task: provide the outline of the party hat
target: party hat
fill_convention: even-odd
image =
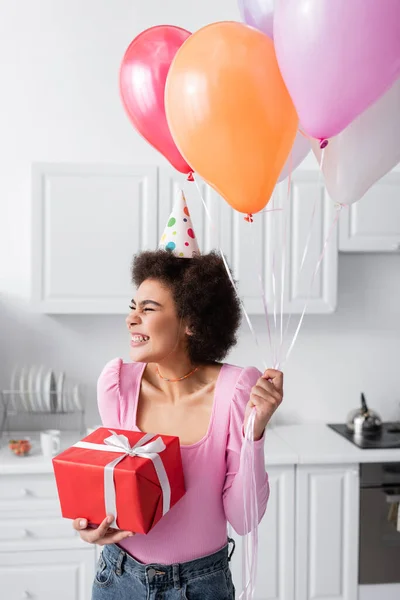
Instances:
[[[160,241],[159,248],[168,251],[172,252],[175,256],[183,258],[191,258],[195,255],[199,255],[200,251],[194,231],[184,192],[180,190],[167,224]]]

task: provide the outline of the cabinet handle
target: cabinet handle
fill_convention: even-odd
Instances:
[[[31,493],[29,489],[25,488],[21,488],[20,494],[22,497],[26,497],[31,495]]]
[[[21,597],[21,600],[29,600],[31,598],[31,594],[27,591],[24,591]]]
[[[392,247],[392,250],[395,251],[399,252],[400,250],[400,243],[396,243],[398,244],[394,244]]]
[[[21,537],[27,538],[31,536],[31,532],[29,530],[25,529],[23,529],[23,536]]]

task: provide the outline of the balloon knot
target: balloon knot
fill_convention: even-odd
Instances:
[[[323,150],[328,144],[329,143],[327,139],[320,139],[320,149]]]
[[[187,181],[191,181],[192,183],[194,180],[194,178],[193,171],[190,171],[187,177]]]
[[[244,217],[244,220],[250,223],[253,223],[253,214],[250,213],[248,214]]]

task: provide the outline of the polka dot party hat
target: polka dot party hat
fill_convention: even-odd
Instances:
[[[177,198],[165,229],[160,241],[159,248],[172,252],[175,256],[183,258],[190,258],[201,253],[199,248],[191,220],[184,193],[181,189]]]

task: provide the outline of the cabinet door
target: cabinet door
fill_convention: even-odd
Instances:
[[[358,575],[359,471],[357,465],[349,465],[337,466],[325,465],[323,466],[298,466],[297,471],[296,494],[296,550],[295,554],[296,592],[296,600],[357,600],[358,586]]]
[[[255,600],[294,600],[294,466],[286,467],[272,467],[268,469],[270,482],[270,496],[265,516],[259,526],[258,568]],[[230,536],[236,540],[236,549],[232,559],[231,568],[238,598],[242,588],[241,575],[242,545],[240,537],[230,530]]]
[[[340,251],[349,252],[391,252],[400,250],[400,204],[399,200],[400,186],[400,172],[392,172],[376,183],[365,195],[360,201],[348,207],[341,215],[339,245]]]
[[[337,233],[337,223],[339,216],[333,203],[327,195],[321,174],[316,170],[302,171],[293,172],[290,197],[288,202],[287,182],[280,183],[277,189],[278,205],[283,207],[281,222],[284,234],[280,237],[286,240],[286,248],[284,290],[284,312],[301,313],[306,305],[307,314],[320,314],[333,312],[336,308],[337,296],[337,268],[338,264]],[[279,265],[281,259],[278,252]]]
[[[263,291],[271,320],[274,313],[301,313],[306,303],[308,313],[329,313],[335,309],[337,293],[337,233],[334,224],[336,208],[325,193],[322,180],[316,171],[297,172],[293,174],[290,199],[287,193],[287,181],[279,185],[265,210],[255,216],[252,224],[245,221],[244,215],[235,211],[209,186],[197,178],[199,184],[186,182],[184,177],[168,167],[160,171],[160,203],[159,236],[165,226],[176,195],[181,186],[185,191],[201,251],[206,252],[212,249],[222,249],[237,281],[239,294],[249,314],[265,314],[262,296]],[[313,274],[323,250],[324,257],[319,270],[313,278]],[[309,247],[302,270],[301,265],[306,243]],[[206,204],[209,214],[204,207],[201,196]]]
[[[93,548],[77,550],[67,550],[24,552],[8,552],[0,553],[0,576],[2,597],[8,600],[20,600],[24,599],[47,600],[86,600],[90,599],[95,566],[95,554]]]
[[[33,168],[32,243],[32,293],[34,305],[39,311],[47,313],[126,313],[127,303],[131,297],[130,266],[133,254],[143,249],[155,248],[157,240],[155,217],[157,213],[157,167],[57,164],[35,164]]]

